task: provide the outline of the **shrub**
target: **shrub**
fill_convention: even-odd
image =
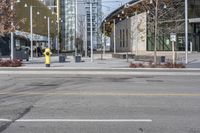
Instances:
[[[137,65],[133,63],[130,63],[129,67],[132,68],[137,68]]]
[[[182,63],[178,63],[172,64],[174,63],[167,62],[166,65],[165,63],[163,67],[166,68],[185,68],[185,65]]]
[[[170,62],[168,62],[164,64],[158,64],[156,65],[150,62],[149,64],[145,65],[142,63],[132,63],[128,66],[131,68],[185,68],[185,65],[182,63],[176,63],[174,64]]]
[[[136,64],[132,63],[128,66],[131,68],[144,68],[145,66],[145,65],[141,63],[137,64],[136,62]]]
[[[18,67],[22,66],[22,62],[19,60],[15,60],[17,59],[13,60],[4,60],[0,59],[0,67]]]

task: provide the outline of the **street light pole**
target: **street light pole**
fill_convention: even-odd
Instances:
[[[31,35],[30,39],[31,43],[31,60],[33,60],[33,21],[32,23],[33,19],[33,18],[32,14],[33,16],[32,12],[33,6],[30,6],[30,27]]]
[[[113,23],[114,27],[113,25],[114,32],[113,30],[114,34],[114,41],[113,39],[114,43],[114,54],[116,54],[116,26],[115,22],[116,23],[114,18]]]
[[[56,40],[57,44],[58,56],[59,56],[60,52],[59,54],[60,46],[60,37],[59,39],[60,33],[60,13],[59,15],[60,11],[60,6],[59,8],[60,4],[60,0],[57,0],[57,6],[56,4],[57,8],[57,40],[56,38],[57,42]]]
[[[104,33],[104,39],[103,52],[104,57],[105,57],[105,53],[106,45],[106,20],[104,23],[104,29],[103,27]]]
[[[77,25],[78,21],[78,13],[77,9],[78,5],[77,0],[75,0],[75,56],[77,56],[77,43],[76,45],[77,41],[77,27],[78,23]]]
[[[93,62],[93,25],[92,21],[93,23],[92,18],[92,0],[90,0],[90,37],[91,41],[90,39],[91,51],[91,62]]]
[[[14,35],[13,31],[11,31],[11,39],[10,37],[11,41],[10,44],[11,42],[11,60],[15,59],[14,58]],[[14,5],[12,4],[14,4],[11,0],[11,9],[13,12]],[[10,29],[13,30],[14,26],[13,22],[12,20],[11,26],[12,28]]]
[[[15,59],[14,58],[14,34],[15,33],[11,32],[11,60]],[[13,22],[11,24],[13,29]]]
[[[188,64],[188,0],[185,0],[185,64]]]
[[[87,40],[87,15],[85,15],[85,57],[89,56],[87,55],[88,51]]]
[[[10,55],[12,61],[14,58],[14,35],[13,31],[11,31],[10,36]],[[11,8],[12,12],[14,8],[14,3],[15,2],[11,1]],[[12,20],[11,27],[12,27],[11,30],[13,30],[14,26],[13,22]]]
[[[50,50],[50,18],[48,16],[47,22],[48,20],[47,24],[48,22],[48,47]]]
[[[156,0],[156,4],[155,15],[155,34],[154,47],[154,64],[157,64],[157,32],[158,22],[157,24],[158,16],[158,0]]]

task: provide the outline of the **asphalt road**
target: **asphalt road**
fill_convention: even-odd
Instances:
[[[141,75],[134,76],[122,75],[118,76],[100,75],[42,75],[0,75],[0,132],[5,133],[200,133],[200,76],[147,76]]]

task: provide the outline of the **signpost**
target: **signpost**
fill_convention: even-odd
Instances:
[[[172,54],[173,66],[175,63],[175,43],[177,39],[176,33],[171,33],[170,36],[170,40],[172,43]]]

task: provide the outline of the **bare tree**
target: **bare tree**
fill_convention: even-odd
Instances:
[[[13,0],[1,0],[0,3],[0,34],[3,35],[1,34],[7,33],[13,30],[12,25],[11,27],[11,22],[14,21],[14,19],[13,21],[15,15],[15,11],[13,10],[11,10],[11,3],[15,1]]]
[[[15,6],[16,0],[1,0],[0,3],[0,34],[3,35],[6,33],[11,33],[9,32],[14,31],[18,29],[23,30],[23,27],[19,27],[20,24],[26,24],[24,23],[28,20],[25,18],[20,19],[22,20],[17,20],[16,17],[16,12],[15,8],[11,9],[11,5]],[[13,21],[13,25],[12,27],[12,23]]]
[[[152,39],[154,38],[154,61],[155,65],[157,63],[156,58],[157,60],[157,49],[161,46],[156,44],[158,43],[160,38],[164,36],[169,36],[171,32],[172,33],[183,33],[184,31],[184,1],[182,0],[144,0],[138,6],[140,11],[145,11],[148,13],[147,16],[147,29],[148,35],[150,35]],[[153,36],[154,33],[154,37]]]

